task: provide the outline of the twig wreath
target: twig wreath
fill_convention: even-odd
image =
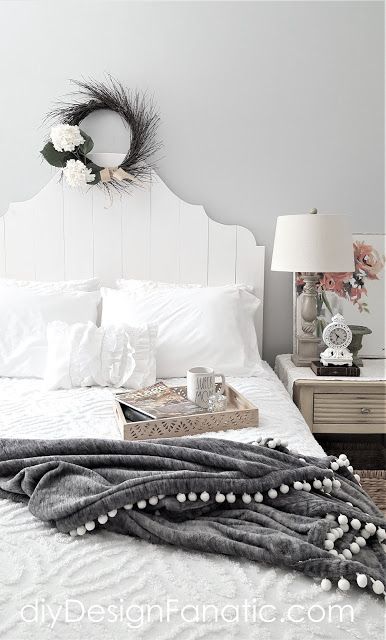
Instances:
[[[112,188],[119,191],[129,191],[133,185],[140,185],[149,179],[153,165],[151,160],[154,154],[161,146],[156,137],[159,118],[151,99],[137,91],[130,91],[115,79],[109,76],[109,84],[95,81],[72,81],[79,88],[73,95],[76,101],[61,103],[48,114],[46,119],[55,124],[51,128],[49,141],[45,145],[41,152],[46,161],[53,166],[61,168],[68,184],[74,187],[87,184],[100,186],[110,193]],[[94,145],[93,140],[80,128],[80,124],[87,115],[102,109],[107,109],[118,113],[131,132],[131,143],[123,162],[117,167],[106,168],[97,165],[87,157]]]

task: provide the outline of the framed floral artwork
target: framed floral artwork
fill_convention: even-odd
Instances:
[[[353,241],[355,268],[354,273],[321,273],[317,286],[318,292],[318,312],[316,326],[317,335],[321,336],[324,328],[334,314],[341,313],[349,325],[364,326],[372,332],[363,337],[363,347],[361,351],[361,357],[386,357],[386,266],[386,234],[353,234]],[[296,336],[296,325],[298,321],[298,310],[297,299],[302,293],[304,282],[298,272],[295,276],[294,307],[294,330]]]

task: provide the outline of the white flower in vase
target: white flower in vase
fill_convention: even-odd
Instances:
[[[84,138],[83,138],[77,125],[62,124],[51,127],[50,137],[56,151],[60,152],[67,151],[73,151],[76,147],[85,142]]]
[[[91,169],[87,168],[85,164],[79,160],[71,159],[68,160],[64,169],[63,168],[63,173],[65,177],[68,184],[73,187],[82,186],[95,180],[95,175],[93,174]]]

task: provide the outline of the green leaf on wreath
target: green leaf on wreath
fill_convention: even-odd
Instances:
[[[92,138],[85,133],[84,131],[80,130],[80,132],[85,141],[78,147],[81,152],[85,155],[86,155],[93,149],[94,145]]]
[[[47,162],[51,165],[57,167],[64,167],[69,159],[74,157],[71,152],[59,152],[54,148],[53,143],[49,140],[41,151],[41,153]]]

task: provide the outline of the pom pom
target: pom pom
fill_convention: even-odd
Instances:
[[[184,503],[186,500],[186,495],[183,493],[178,493],[176,496],[177,501],[181,503]]]
[[[355,530],[359,531],[361,528],[361,523],[358,519],[354,518],[355,519],[352,519],[350,523],[352,528]]]
[[[352,542],[350,545],[350,551],[353,553],[351,554],[356,554],[360,552],[360,547],[356,542]]]
[[[361,547],[367,546],[366,545],[366,540],[362,537],[360,536],[355,538],[356,543]]]
[[[272,488],[268,490],[268,495],[271,499],[275,499],[276,498],[278,494],[276,490]]]
[[[158,499],[161,500],[165,498],[165,494],[158,494]]]
[[[355,472],[354,477],[359,484],[360,482],[360,475],[356,473]]]
[[[158,497],[156,496],[151,496],[149,499],[149,504],[153,506],[157,505],[158,503]]]
[[[338,527],[333,530],[337,532],[339,538],[343,537],[343,535],[344,533],[342,528],[340,527]]]
[[[281,444],[281,440],[280,438],[276,438],[276,446],[280,446]]]
[[[193,502],[197,500],[197,494],[194,492],[189,492],[188,495],[188,500]]]
[[[341,525],[341,528],[344,533],[347,533],[349,530],[349,526],[348,524],[345,524]]]
[[[334,542],[337,538],[337,536],[331,531],[327,533],[326,538],[326,539],[331,540]]]
[[[353,473],[354,470],[352,466],[350,464],[347,468],[350,473]]]
[[[339,469],[339,465],[336,461],[332,461],[330,465],[331,469],[335,471],[337,471]]]
[[[99,515],[97,519],[100,524],[105,524],[108,520],[108,516],[104,514],[100,515]]]
[[[282,484],[280,487],[280,492],[284,494],[287,494],[289,491],[289,486],[285,484]]]
[[[332,555],[338,556],[338,551],[336,549],[332,549],[328,551],[330,552],[329,553]]]
[[[236,501],[236,497],[234,493],[230,492],[231,493],[226,494],[226,499],[228,503],[232,504]]]
[[[334,548],[334,542],[332,540],[326,539],[324,543],[324,547],[326,550],[330,550]]]
[[[86,528],[82,525],[78,527],[77,528],[76,530],[78,535],[81,536],[85,534],[86,532]]]
[[[341,577],[339,581],[338,582],[338,588],[343,591],[348,591],[350,588],[350,582],[345,578]]]
[[[225,495],[219,492],[218,492],[215,497],[215,501],[218,503],[222,503],[226,500]]]
[[[200,494],[200,499],[204,502],[208,502],[210,498],[210,496],[208,492],[205,491]]]
[[[372,523],[367,523],[366,522],[365,529],[370,535],[374,535],[376,531],[376,526]]]
[[[131,503],[129,503],[123,506],[125,507],[122,507],[126,510],[131,510],[133,508],[133,504]]]
[[[310,483],[306,482],[304,482],[303,485],[303,489],[308,492],[312,491],[311,490],[311,486]]]
[[[137,502],[137,507],[140,509],[145,509],[146,507],[146,500],[141,500]]]
[[[348,523],[348,519],[346,515],[342,514],[341,513],[338,517],[338,523],[341,525],[347,524]]]
[[[318,490],[320,490],[322,487],[322,483],[319,479],[315,479],[313,482],[313,487]]]
[[[275,448],[276,446],[276,441],[274,440],[270,440],[267,445],[270,448]]]
[[[343,461],[346,460],[347,460],[347,455],[343,453],[339,455],[339,459]]]
[[[346,501],[346,504],[350,505],[348,506],[353,506],[353,505],[350,501]]]
[[[352,554],[350,550],[348,549],[343,549],[342,552],[343,556],[348,560],[352,559]]]
[[[85,523],[85,527],[87,531],[91,531],[95,529],[95,525],[96,526],[94,521],[89,521]]]
[[[323,591],[328,591],[332,588],[332,584],[330,580],[326,578],[324,578],[321,582],[321,587]]]
[[[250,495],[246,493],[245,492],[242,496],[242,500],[245,504],[249,504],[250,503],[252,499]]]
[[[117,509],[113,509],[108,512],[108,516],[111,518],[115,517],[117,514]]]
[[[255,502],[259,503],[263,501],[263,496],[260,492],[256,492],[258,493],[255,493],[254,498]]]
[[[380,595],[384,593],[384,587],[383,583],[379,580],[375,580],[373,583],[372,588],[375,594]]]
[[[77,530],[75,529],[71,530],[70,530],[69,534],[72,538],[73,537],[77,536]]]
[[[335,515],[333,514],[326,514],[325,518],[327,521],[334,522],[335,520]]]
[[[364,528],[360,531],[361,536],[366,540],[370,537],[370,533]]]
[[[348,468],[350,465],[350,461],[347,459],[345,459],[343,464]]]
[[[386,530],[380,527],[377,530],[377,535],[379,540],[382,541],[386,539]]]
[[[367,577],[365,574],[357,574],[357,578],[356,579],[357,583],[360,588],[364,588],[366,587],[368,582]]]
[[[335,479],[333,479],[332,482],[332,487],[335,489],[339,489],[341,486],[341,482],[339,480]]]
[[[326,477],[325,477],[322,482],[323,486],[328,489],[332,488],[332,480],[330,478]]]
[[[288,441],[284,440],[281,441],[281,446],[285,448],[289,447],[288,446]]]
[[[294,489],[297,490],[301,490],[303,489],[303,485],[302,482],[298,481],[295,481],[293,485]]]

